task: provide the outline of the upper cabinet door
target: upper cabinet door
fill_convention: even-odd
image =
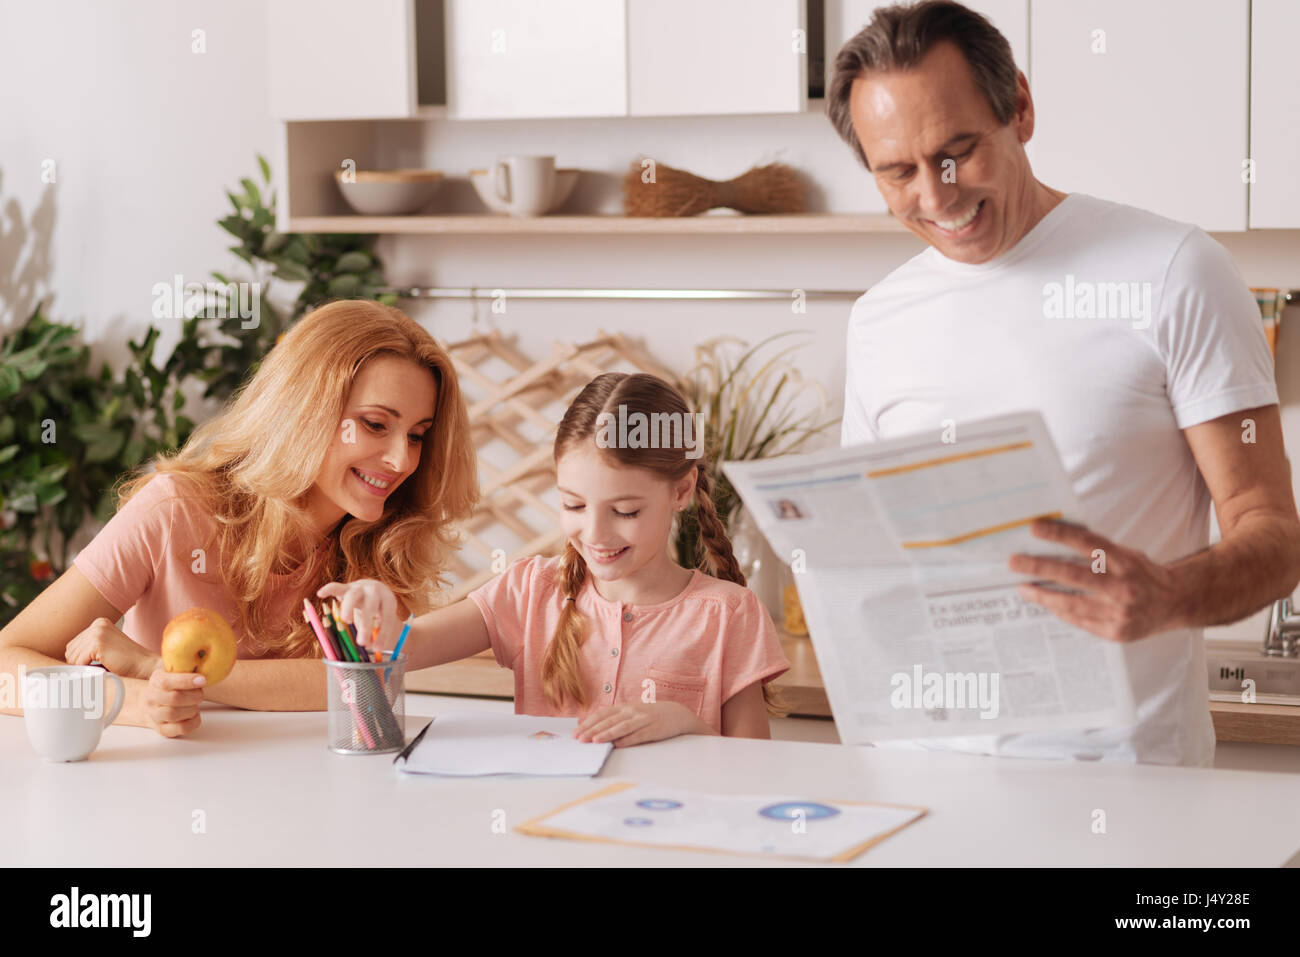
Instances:
[[[1250,186],[1250,227],[1255,228],[1300,228],[1300,188],[1296,181],[1297,165],[1300,161],[1300,85],[1295,76],[1294,49],[1296,38],[1300,36],[1300,5],[1293,0],[1254,0],[1252,8],[1251,89],[1251,129],[1250,154],[1255,163],[1255,180]]]
[[[268,10],[269,85],[272,117],[286,120],[414,117],[416,109],[415,29],[413,0],[371,0],[363,5],[351,0],[271,0]]]
[[[1085,193],[1139,207],[1210,230],[1235,231],[1246,229],[1247,195],[1242,173],[1247,153],[1250,0],[1092,0],[1085,4],[1033,0],[1031,24],[1032,90],[1036,111],[1036,128],[1028,149],[1036,177],[1050,187]]]
[[[807,48],[804,0],[628,0],[629,113],[636,116],[722,114],[786,113],[804,111],[807,99]]]
[[[448,116],[467,119],[623,116],[627,113],[626,11],[624,3],[607,0],[445,0]]]

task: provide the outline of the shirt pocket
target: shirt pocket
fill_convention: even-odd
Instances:
[[[706,683],[705,679],[697,676],[683,675],[652,668],[646,668],[646,676],[654,682],[654,700],[658,702],[667,701],[681,704],[698,716],[702,716],[702,709]]]

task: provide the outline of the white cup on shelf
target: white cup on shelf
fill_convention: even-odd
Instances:
[[[556,190],[555,157],[550,155],[514,155],[499,158],[492,168],[492,188],[495,196],[511,215],[526,217],[543,216],[551,207]]]

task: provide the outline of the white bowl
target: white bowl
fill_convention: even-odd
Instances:
[[[417,170],[355,171],[353,182],[344,182],[344,170],[335,170],[335,178],[344,199],[355,212],[364,215],[402,215],[416,212],[428,204],[440,186],[444,174],[434,170]]]
[[[488,208],[494,212],[510,214],[512,212],[508,205],[499,199],[494,192],[490,170],[475,169],[470,171],[470,179],[479,197]],[[557,168],[554,191],[547,212],[552,212],[560,207],[568,198],[577,182],[580,170],[575,168]]]

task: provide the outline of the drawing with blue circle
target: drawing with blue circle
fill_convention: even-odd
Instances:
[[[839,809],[823,804],[812,802],[783,802],[762,808],[758,813],[762,816],[778,820],[789,821],[798,819],[811,820],[829,818],[840,814]]]
[[[669,810],[681,808],[682,806],[681,802],[669,799],[644,799],[636,802],[636,806],[649,810]]]

